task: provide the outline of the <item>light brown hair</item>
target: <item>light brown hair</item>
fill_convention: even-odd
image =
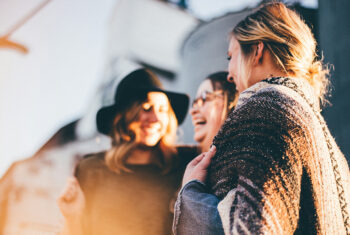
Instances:
[[[105,161],[109,169],[117,173],[126,172],[131,172],[131,171],[126,164],[128,156],[138,145],[135,141],[135,134],[129,128],[130,124],[137,119],[142,108],[142,101],[135,101],[129,108],[122,112],[118,113],[115,117],[113,124],[112,137],[112,148],[106,152]],[[159,153],[159,167],[163,169],[163,173],[167,173],[172,167],[174,162],[174,158],[176,154],[176,149],[174,145],[176,138],[176,132],[178,123],[174,112],[169,101],[169,109],[168,113],[169,117],[169,123],[166,132],[159,142],[154,148],[157,148]]]
[[[277,2],[273,2],[261,6],[252,14],[248,16],[242,21],[236,25],[232,32],[234,37],[239,41],[242,51],[242,53],[245,57],[252,52],[252,45],[262,42],[271,54],[277,67],[284,71],[289,76],[300,78],[305,78],[311,85],[314,89],[316,96],[323,102],[328,89],[329,81],[328,77],[329,73],[329,69],[323,65],[322,60],[317,60],[316,47],[316,41],[310,29],[297,13],[287,7],[283,3]]]

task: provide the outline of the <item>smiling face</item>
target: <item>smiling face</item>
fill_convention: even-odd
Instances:
[[[137,119],[129,125],[129,129],[135,133],[135,142],[147,146],[155,146],[165,134],[167,130],[169,123],[169,113],[170,105],[169,101],[167,97],[164,93],[160,92],[149,92],[147,95],[147,99],[143,104],[142,102],[142,107]]]
[[[241,47],[239,43],[233,35],[232,37],[229,44],[228,53],[228,61],[229,59],[228,69],[229,75],[228,73],[228,78],[232,78],[236,85],[236,87],[239,93],[243,91],[249,87],[248,82],[249,78],[247,73],[245,73],[246,69],[245,63],[244,63],[243,59],[243,55],[241,49]]]
[[[195,101],[190,111],[192,118],[192,122],[194,126],[194,139],[200,146],[202,151],[208,151],[213,139],[219,130],[224,120],[223,114],[225,111],[224,97],[222,91],[218,90],[214,91],[213,86],[210,80],[206,79],[201,84],[198,89]],[[203,99],[205,96],[205,102]]]

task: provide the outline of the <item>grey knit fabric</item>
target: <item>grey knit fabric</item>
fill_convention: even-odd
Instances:
[[[312,87],[303,79],[279,78],[270,78],[254,85],[241,94],[235,111],[231,113],[220,131],[213,141],[218,149],[209,170],[209,184],[213,192],[221,201],[218,207],[226,234],[350,234],[350,223],[349,219],[350,207],[350,174],[348,164],[331,135],[320,113],[318,101],[314,95]]]

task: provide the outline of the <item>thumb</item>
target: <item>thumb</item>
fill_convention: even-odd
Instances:
[[[208,152],[207,152],[202,160],[199,164],[202,169],[206,169],[210,164],[212,157],[215,155],[216,151],[216,146],[212,145],[212,146]]]

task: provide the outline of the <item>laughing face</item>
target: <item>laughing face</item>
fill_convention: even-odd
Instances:
[[[169,101],[167,97],[164,93],[160,92],[149,92],[147,95],[147,100],[142,104],[142,108],[138,116],[138,119],[129,125],[129,129],[135,133],[135,141],[140,144],[147,146],[155,146],[165,134],[167,130],[169,123],[169,113],[170,105]]]
[[[213,86],[210,80],[207,79],[203,81],[198,89],[195,101],[193,103],[192,107],[190,111],[192,118],[192,122],[194,126],[194,139],[200,146],[202,151],[208,151],[213,139],[219,130],[224,120],[223,113],[225,112],[224,97],[222,91],[218,90],[214,90]]]

